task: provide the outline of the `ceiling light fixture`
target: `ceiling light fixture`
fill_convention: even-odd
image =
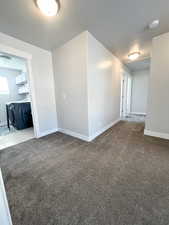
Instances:
[[[132,59],[132,61],[137,59],[141,54],[140,52],[134,52],[130,54],[129,53],[128,57],[131,61]]]
[[[159,26],[159,20],[155,20],[151,22],[148,27],[150,28],[148,29],[153,29]]]
[[[60,7],[59,2],[58,0],[35,0],[36,2],[36,4],[38,7],[42,12],[44,14],[47,16],[53,16],[57,15],[58,12]]]

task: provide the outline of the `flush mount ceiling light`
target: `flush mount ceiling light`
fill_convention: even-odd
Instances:
[[[60,7],[59,6],[59,1],[57,0],[35,0],[36,4],[41,11],[41,12],[47,16],[53,16],[57,15],[58,12]]]
[[[132,61],[137,59],[141,54],[140,52],[134,52],[130,54],[129,53],[128,57],[131,61],[132,59]]]
[[[159,26],[159,20],[155,20],[151,22],[148,27],[150,28],[148,29],[154,29]]]

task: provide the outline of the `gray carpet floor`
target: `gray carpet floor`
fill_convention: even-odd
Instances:
[[[144,124],[132,122],[121,122],[107,131],[91,143],[87,143],[60,133],[53,134],[38,140],[34,139],[4,150],[0,152],[0,165],[1,165],[13,222],[14,225],[169,225],[169,142],[164,140],[143,136]]]

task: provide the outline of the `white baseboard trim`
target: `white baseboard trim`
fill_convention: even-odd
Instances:
[[[38,133],[37,138],[40,138],[48,135],[53,133],[58,132],[58,128],[53,128],[55,129],[47,130],[48,131]]]
[[[64,134],[69,135],[76,138],[83,140],[88,142],[89,141],[89,137],[75,132],[71,131],[67,129],[58,128],[58,131]]]
[[[169,140],[169,134],[168,133],[164,133],[156,132],[148,130],[145,129],[144,131],[144,135],[155,137],[156,137]]]
[[[104,127],[100,130],[98,131],[93,135],[88,138],[88,141],[92,141],[93,140],[100,135],[113,126],[118,123],[121,119],[120,118],[116,120],[108,125]]]
[[[146,113],[140,112],[132,112],[129,114],[136,115],[142,115],[146,116]]]
[[[106,126],[97,132],[93,135],[89,137],[90,136],[87,136],[71,131],[67,129],[58,128],[59,133],[60,132],[71,136],[82,140],[85,141],[90,142],[92,141],[98,136],[105,132],[105,131],[113,126],[118,123],[121,119],[120,118],[110,124]]]

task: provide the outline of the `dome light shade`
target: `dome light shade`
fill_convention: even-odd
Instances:
[[[54,16],[58,13],[59,9],[59,5],[58,1],[54,0],[36,0],[36,3],[38,7],[41,11],[41,12],[47,16]]]
[[[156,20],[152,21],[149,25],[149,29],[154,29],[158,27],[160,22],[159,20]]]
[[[135,60],[141,55],[140,52],[134,52],[130,54],[129,53],[128,58],[131,60]]]

